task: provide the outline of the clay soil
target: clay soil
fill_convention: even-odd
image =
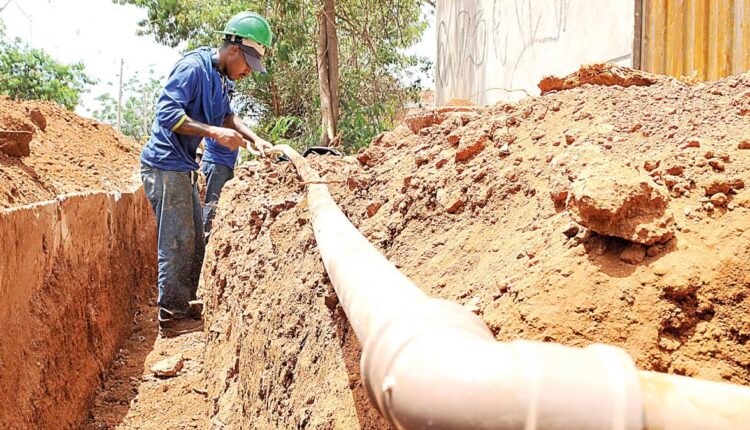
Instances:
[[[157,332],[157,309],[153,300],[149,303],[142,303],[134,315],[131,334],[120,348],[109,369],[105,379],[100,386],[83,429],[88,430],[113,429],[187,429],[206,428],[209,409],[203,374],[202,352],[204,347],[202,332],[191,333],[175,338],[159,338]],[[184,367],[176,376],[169,378],[157,377],[149,370],[155,363],[181,353],[185,361]]]
[[[367,238],[429,295],[461,303],[482,317],[500,341],[527,339],[581,346],[599,342],[617,345],[631,354],[639,368],[750,385],[750,272],[746,266],[750,255],[750,149],[750,74],[693,86],[676,80],[598,67],[546,84],[544,97],[486,107],[458,106],[412,115],[405,125],[381,136],[355,158],[311,158],[347,216]],[[358,372],[359,347],[341,311],[321,263],[312,232],[304,192],[291,164],[263,162],[245,165],[225,190],[204,268],[202,293],[207,305],[204,366],[211,428],[377,428],[386,426],[368,404]]]
[[[136,178],[140,144],[114,131],[111,126],[81,117],[53,103],[47,102],[17,102],[0,97],[0,138],[4,137],[2,131],[13,131],[30,132],[32,140],[28,144],[29,156],[10,156],[0,149],[0,209],[54,199],[57,195],[87,191],[122,191],[131,186]]]

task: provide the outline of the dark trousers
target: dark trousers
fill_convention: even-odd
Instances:
[[[189,308],[189,301],[195,299],[203,261],[205,245],[200,203],[195,180],[196,172],[177,172],[160,170],[141,164],[141,175],[145,191],[156,216],[158,239],[158,306],[176,315],[185,315]]]
[[[202,166],[202,171],[206,177],[206,188],[205,203],[203,211],[203,228],[207,240],[212,228],[212,224],[216,211],[221,192],[225,184],[234,177],[234,170],[224,165],[203,161]]]

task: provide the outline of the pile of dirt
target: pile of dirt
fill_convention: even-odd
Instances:
[[[18,102],[5,98],[0,98],[0,209],[53,199],[58,195],[87,191],[114,191],[126,189],[133,183],[139,157],[140,144],[116,132],[111,126],[81,117],[51,102]]]
[[[312,159],[341,208],[364,235],[430,296],[463,303],[483,318],[499,340],[530,339],[579,346],[600,342],[621,346],[631,354],[639,368],[750,385],[750,268],[750,149],[750,74],[692,86],[672,79],[655,79],[642,85],[612,86],[591,67],[561,81],[578,83],[516,104],[429,110],[406,118],[407,125],[380,136],[356,157]],[[229,428],[376,428],[386,426],[367,402],[359,373],[359,347],[342,313],[321,262],[310,226],[304,190],[291,165],[265,163],[248,164],[225,189],[207,254],[202,287],[207,304],[206,366],[212,424]],[[618,68],[618,76],[628,82],[641,74]]]

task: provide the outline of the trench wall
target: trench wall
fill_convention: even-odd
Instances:
[[[154,215],[140,186],[123,193],[101,192],[67,195],[51,201],[0,211],[0,429],[45,428],[75,428],[84,419],[88,405],[120,344],[131,327],[135,300],[151,293],[156,279],[156,240]]]

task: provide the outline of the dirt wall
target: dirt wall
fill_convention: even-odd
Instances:
[[[0,363],[0,429],[57,429],[74,428],[84,420],[88,405],[112,358],[131,326],[135,300],[145,294],[150,294],[156,278],[155,220],[141,187],[122,193],[103,192],[68,195],[54,200],[0,211]]]

